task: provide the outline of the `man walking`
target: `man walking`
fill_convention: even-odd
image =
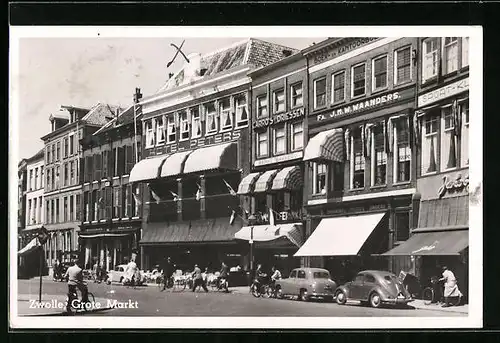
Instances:
[[[205,282],[204,282],[201,270],[198,266],[199,265],[195,264],[193,274],[192,272],[193,278],[193,287],[192,291],[195,292],[196,289],[200,286],[202,286],[206,293],[207,291],[208,293],[208,289]]]
[[[167,285],[170,285],[170,279],[174,271],[175,267],[175,266],[172,262],[170,257],[166,257],[168,258],[162,260],[161,267],[161,268],[163,275],[163,289],[161,290],[165,290],[167,287]]]

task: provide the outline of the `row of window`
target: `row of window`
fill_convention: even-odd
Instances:
[[[43,223],[42,212],[43,201],[41,195],[40,197],[31,199],[28,200],[28,204],[27,221],[26,220],[27,225],[32,225],[39,224]]]
[[[174,143],[178,140],[181,141],[198,138],[207,135],[230,130],[234,128],[240,128],[248,126],[248,112],[246,95],[238,95],[218,100],[218,101],[192,107],[145,121],[146,148],[150,148],[157,145]]]
[[[302,82],[298,82],[293,84],[289,88],[289,98],[290,110],[298,107],[303,106],[303,89]],[[272,92],[272,113],[277,114],[286,111],[286,99],[285,88],[280,88]],[[267,94],[265,95],[261,95],[256,98],[257,116],[259,118],[268,116],[269,112],[268,107],[268,98]]]
[[[132,184],[128,184],[122,186],[112,187],[108,187],[98,190],[84,192],[84,197],[83,220],[86,222],[96,221],[114,218],[123,218],[138,217],[140,214],[140,203],[136,201],[133,192]],[[140,198],[140,188],[135,188],[135,195]]]
[[[331,84],[330,103],[333,104],[346,100],[347,88],[349,84],[350,93],[349,98],[354,98],[366,95],[369,91],[369,86],[367,83],[367,72],[366,61],[350,67],[350,81],[346,80],[346,70],[335,71],[331,76]],[[407,46],[394,51],[393,59],[394,63],[393,73],[394,77],[394,85],[398,85],[403,84],[412,80],[411,46]],[[387,89],[389,80],[389,55],[385,54],[371,59],[371,91],[374,92]],[[314,93],[314,109],[318,109],[327,105],[327,77],[323,76],[313,81]]]
[[[52,224],[69,222],[80,221],[80,195],[78,194],[73,195],[62,197],[62,201],[58,198],[45,201],[45,209],[46,215],[45,220],[47,224]],[[62,204],[62,209],[60,207]]]
[[[63,144],[62,145],[62,157],[61,156],[61,141],[57,141],[57,142],[46,146],[45,159],[46,164],[57,162],[64,158],[66,158],[78,154],[78,139],[76,134],[72,133],[62,139]]]
[[[60,166],[54,167],[50,167],[47,169],[46,182],[46,191],[50,191],[55,190],[61,187],[65,187],[79,184],[79,171],[78,160],[75,159],[74,161],[66,162],[62,164],[62,169]],[[62,175],[59,174],[62,170]]]
[[[45,167],[41,166],[29,170],[29,179],[28,190],[32,191],[40,189],[42,189],[44,186],[43,182],[44,178],[44,168]]]
[[[132,144],[127,146],[117,147],[110,150],[105,150],[100,153],[95,154],[91,156],[87,156],[83,159],[84,169],[83,182],[99,181],[102,179],[116,176],[129,175],[135,163],[134,148]]]
[[[365,179],[366,169],[370,168],[370,187],[386,186],[388,182],[388,152],[392,151],[393,155],[392,164],[392,184],[410,181],[411,173],[411,152],[409,118],[405,117],[398,117],[373,123],[364,127],[356,127],[349,131],[349,135],[346,137],[349,178],[349,189],[353,190],[365,188]],[[311,185],[310,189],[312,194],[326,194],[327,188],[332,191],[343,191],[344,164],[338,162],[324,163],[314,162],[309,165]]]
[[[438,76],[440,67],[441,69],[441,74],[446,75],[469,65],[469,37],[446,37],[442,38],[436,37],[426,38],[422,43],[422,82],[425,82]]]
[[[279,155],[287,152],[287,144],[289,144],[288,151],[297,151],[303,149],[303,122],[301,121],[288,125],[284,124],[273,127],[268,130],[260,132],[256,132],[255,136],[256,142],[256,153],[258,158],[268,157],[270,152],[269,145],[269,134],[271,134],[272,144],[272,151],[273,155]],[[288,134],[286,133],[288,128]]]
[[[454,110],[452,104],[429,111],[424,118],[424,122],[422,128],[422,152],[421,175],[445,171],[459,167],[467,167],[469,164],[469,103],[467,99],[457,105],[459,123],[454,117]]]

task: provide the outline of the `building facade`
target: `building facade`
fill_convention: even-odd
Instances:
[[[31,241],[37,233],[37,230],[42,227],[44,220],[44,149],[26,160],[26,173],[27,179],[25,195],[26,208],[25,219],[25,226],[21,233],[23,241],[22,247]],[[39,275],[39,254],[31,254],[23,257],[23,271],[29,276]]]
[[[250,39],[205,55],[189,54],[189,60],[180,71],[173,75],[157,94],[142,99],[140,104],[143,114],[142,160],[132,169],[129,182],[139,183],[146,187],[144,192],[143,233],[141,241],[141,259],[143,268],[150,268],[169,255],[183,269],[190,269],[194,263],[213,269],[218,269],[222,260],[231,266],[248,267],[248,245],[237,241],[233,235],[242,227],[244,219],[239,215],[233,222],[230,215],[242,206],[236,192],[241,178],[250,172],[249,126],[250,122],[250,79],[247,75],[250,69],[274,62],[293,52],[289,48],[254,39]]]
[[[98,104],[91,109],[87,109],[68,106],[62,106],[60,112],[50,117],[52,131],[41,138],[45,144],[45,185],[44,189],[45,213],[45,227],[50,233],[50,237],[46,244],[47,258],[50,267],[56,259],[66,261],[76,258],[78,254],[78,233],[81,220],[82,187],[80,181],[80,166],[81,150],[79,144],[81,138],[94,132],[114,117],[114,110],[105,104]]]
[[[133,188],[128,181],[130,172],[135,163],[140,150],[142,126],[138,120],[134,121],[134,106],[130,106],[101,128],[93,133],[83,137],[81,141],[82,153],[81,165],[83,198],[81,211],[82,215],[79,235],[82,253],[85,257],[85,267],[89,269],[96,263],[109,270],[119,264],[126,263],[132,254],[132,250],[137,250],[141,231],[141,206],[139,189]]]
[[[302,161],[307,121],[306,99],[307,95],[307,79],[306,62],[302,54],[297,53],[270,65],[262,67],[248,74],[252,80],[251,115],[252,122],[250,134],[251,148],[251,173],[244,177],[240,183],[237,193],[242,197],[243,209],[255,217],[254,225],[246,225],[235,236],[254,245],[253,257],[254,261],[263,265],[266,270],[275,266],[287,275],[290,270],[300,265],[300,259],[292,257],[304,240],[303,203],[304,197],[303,188],[304,165]]]
[[[18,250],[22,249],[29,241],[27,241],[22,232],[24,230],[26,223],[26,201],[27,179],[27,164],[26,159],[22,159],[18,164],[18,203],[17,228],[18,246]],[[19,267],[18,272],[20,277],[23,277],[25,273],[24,274],[25,259],[22,257],[18,257],[18,265]]]
[[[415,202],[417,167],[417,157],[412,130],[412,118],[416,97],[416,52],[418,47],[416,38],[331,38],[304,50],[303,53],[307,59],[309,100],[308,105],[308,140],[303,159],[306,164],[304,190],[307,194],[306,208],[307,212],[306,231],[308,239],[295,256],[304,257],[303,265],[326,267],[341,282],[348,281],[359,269],[368,268],[390,270],[397,273],[402,269],[407,269],[411,262],[408,256],[387,258],[373,256],[382,253],[408,239],[411,227],[417,226],[413,206]]]
[[[469,37],[429,37],[419,39],[418,77],[419,83],[417,109],[414,116],[415,126],[419,129],[417,133],[419,154],[417,162],[417,188],[420,194],[418,225],[407,242],[398,248],[388,252],[387,255],[413,255],[415,260],[415,271],[420,280],[428,280],[433,276],[439,276],[443,265],[447,266],[456,274],[460,290],[467,295],[468,291],[468,279],[469,175]]]

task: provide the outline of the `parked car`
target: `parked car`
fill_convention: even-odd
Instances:
[[[376,309],[383,304],[389,304],[396,305],[401,304],[405,305],[409,302],[414,301],[409,293],[396,275],[386,271],[366,270],[358,273],[353,280],[337,288],[335,294],[337,303],[343,305],[348,300],[357,300],[364,304],[369,304]]]
[[[120,264],[122,265],[118,265],[114,268],[115,269],[108,272],[107,284],[110,284],[114,282],[123,284],[124,281],[126,277],[126,273],[127,265],[125,264]],[[140,279],[137,284],[140,285],[144,284],[146,279],[144,273],[141,271],[139,271],[140,277]]]
[[[299,300],[307,301],[313,298],[318,298],[329,301],[333,301],[334,293],[337,286],[335,282],[331,278],[329,271],[325,269],[317,268],[297,268],[292,270],[288,278],[277,280],[275,284],[277,297],[282,298],[285,296],[298,296]]]

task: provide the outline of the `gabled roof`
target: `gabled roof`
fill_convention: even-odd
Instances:
[[[30,157],[25,160],[28,162],[30,162],[42,159],[44,158],[44,148],[43,148],[37,152],[37,153]]]
[[[118,117],[115,116],[112,120],[107,123],[102,127],[94,133],[94,135],[98,135],[99,134],[113,129],[133,122],[134,118],[134,105],[131,105],[126,109],[118,114]]]
[[[106,124],[113,119],[116,115],[116,110],[123,111],[123,109],[118,106],[114,106],[107,104],[103,104],[99,103],[93,107],[82,119],[84,121],[88,124],[93,125],[102,126]]]
[[[253,38],[250,38],[219,50],[211,52],[202,56],[194,54],[189,55],[190,63],[185,63],[183,67],[160,88],[159,92],[178,87],[197,80],[215,75],[234,68],[246,65],[258,68],[275,62],[299,51],[299,50],[273,43]],[[200,69],[205,69],[205,73],[201,76]]]

